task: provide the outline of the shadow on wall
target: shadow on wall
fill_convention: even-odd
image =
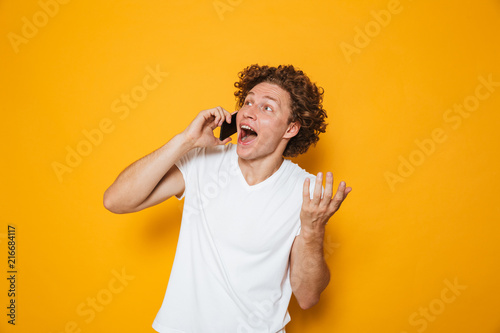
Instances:
[[[166,245],[169,246],[174,254],[176,247],[181,223],[183,200],[182,203],[169,204],[168,200],[178,200],[174,198],[171,198],[157,207],[148,208],[155,210],[153,214],[145,219],[143,227],[141,228],[142,232],[142,237],[140,237],[144,247],[150,249],[162,248]]]
[[[305,170],[314,175],[321,171],[321,172],[325,173],[328,171],[334,172],[334,170],[320,170],[322,164],[323,157],[327,154],[332,154],[332,150],[330,147],[328,153],[326,149],[325,145],[318,145],[310,147],[306,153],[293,158],[291,160]],[[321,142],[321,135],[320,140]],[[334,175],[335,178],[335,172]]]

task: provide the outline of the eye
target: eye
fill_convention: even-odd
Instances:
[[[244,104],[247,105],[251,105],[251,102],[247,100],[247,102],[246,100]]]
[[[267,111],[273,111],[272,107],[270,106],[266,106],[263,108]]]

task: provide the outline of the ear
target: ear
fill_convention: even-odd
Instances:
[[[301,127],[300,123],[297,121],[295,122],[291,122],[288,126],[287,130],[284,135],[283,137],[289,139],[297,135]]]

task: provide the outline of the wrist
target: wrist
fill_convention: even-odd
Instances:
[[[196,147],[196,140],[188,135],[185,131],[183,131],[175,136],[175,138],[179,143],[183,149],[188,151]]]
[[[170,140],[156,151],[155,157],[162,161],[167,162],[173,160],[174,162],[179,160],[182,156],[193,148],[192,142],[191,144],[189,140],[186,140],[183,133],[179,133]]]
[[[304,244],[309,247],[312,248],[317,248],[318,250],[322,250],[324,241],[325,231],[324,227],[320,230],[316,230],[302,227],[301,230],[300,235],[303,239]]]

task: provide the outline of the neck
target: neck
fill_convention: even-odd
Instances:
[[[246,160],[238,157],[238,163],[242,173],[246,181],[250,186],[255,185],[265,180],[274,174],[280,167],[283,162],[284,158],[280,155],[278,156],[269,156],[265,158],[253,160]]]

